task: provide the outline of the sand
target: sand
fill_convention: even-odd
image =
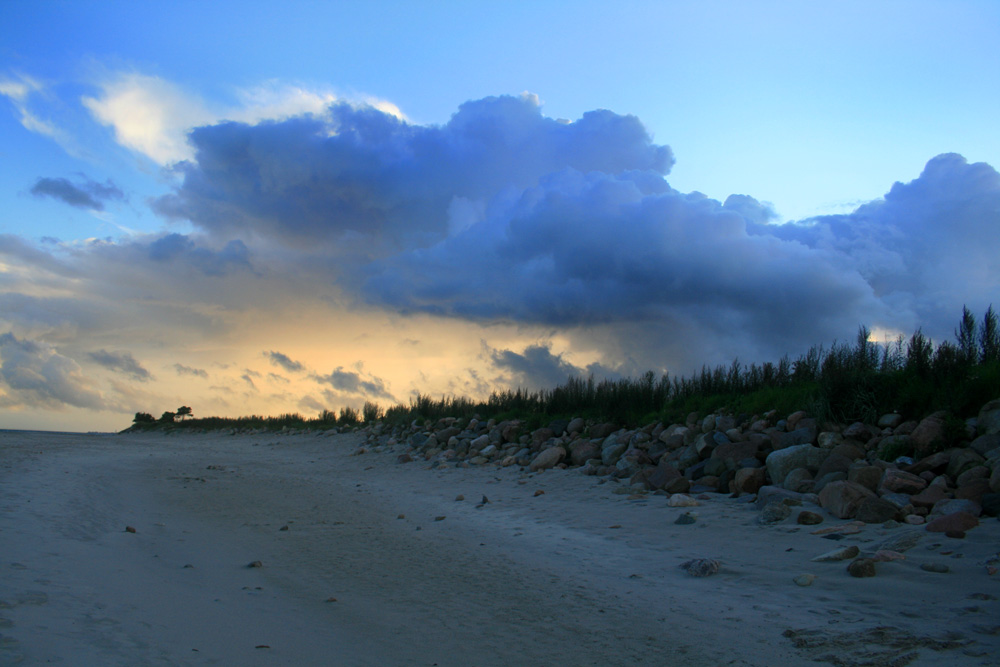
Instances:
[[[839,546],[856,544],[864,551],[907,528],[869,527],[835,542],[790,521],[762,527],[754,507],[719,495],[693,508],[668,508],[665,496],[634,499],[613,492],[616,485],[567,469],[528,474],[516,468],[429,468],[425,462],[398,464],[394,453],[350,455],[362,438],[356,435],[82,435],[0,431],[0,664],[131,665],[423,665],[488,667],[494,665],[996,665],[1000,646],[1000,575],[988,575],[985,563],[1000,551],[1000,521],[987,518],[962,541],[926,532],[904,560],[878,564],[875,578],[852,578],[843,563],[815,563],[809,559]],[[717,559],[719,573],[697,579],[678,566],[692,558]],[[675,518],[688,511],[697,514],[695,524],[676,525]],[[947,564],[948,573],[927,572],[920,564]],[[800,574],[816,575],[810,587],[792,582]],[[821,527],[841,522],[829,516]]]

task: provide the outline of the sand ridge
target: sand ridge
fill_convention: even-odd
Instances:
[[[0,432],[0,663],[328,665],[760,665],[841,664],[987,665],[1000,651],[1000,586],[982,564],[1000,548],[1000,522],[986,521],[961,541],[925,533],[903,561],[879,564],[876,578],[852,579],[843,563],[814,563],[809,559],[844,544],[867,550],[905,529],[871,525],[837,542],[811,534],[812,526],[761,526],[754,507],[719,495],[701,500],[697,507],[670,508],[662,495],[634,498],[613,493],[616,485],[566,469],[527,474],[516,467],[429,468],[420,462],[399,465],[391,453],[350,456],[361,436],[257,436],[136,434],[96,436]],[[691,558],[718,559],[721,570],[708,578],[689,577],[678,566]],[[817,577],[809,587],[797,586],[791,579],[806,572]],[[922,563],[947,564],[944,575],[919,569]],[[673,523],[687,511],[696,517],[691,525]]]

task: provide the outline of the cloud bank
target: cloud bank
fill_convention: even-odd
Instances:
[[[77,185],[64,178],[51,178],[43,177],[38,179],[31,189],[31,194],[37,197],[49,197],[78,208],[100,211],[105,209],[104,200],[124,200],[124,193],[109,180],[103,184],[92,181],[84,176],[84,183]]]

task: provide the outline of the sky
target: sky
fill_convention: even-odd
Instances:
[[[72,2],[0,0],[0,428],[120,431],[138,411],[155,414],[191,405],[195,416],[302,413],[408,402],[415,394],[485,396],[495,389],[552,387],[572,376],[619,377],[653,372],[686,375],[704,365],[772,361],[853,337],[864,324],[880,342],[921,329],[935,341],[952,338],[964,305],[979,315],[1000,302],[1000,4],[991,0],[843,2],[714,1],[608,2]]]

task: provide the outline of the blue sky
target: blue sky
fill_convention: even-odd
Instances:
[[[949,336],[964,303],[982,312],[998,293],[996,164],[1000,163],[1000,4],[993,2],[669,2],[75,3],[8,1],[0,25],[0,321],[0,423],[115,426],[139,409],[157,412],[197,401],[196,413],[316,411],[373,398],[405,401],[413,391],[479,394],[509,384],[542,385],[570,373],[686,372],[702,363],[765,360],[849,335],[862,322],[889,336],[921,326],[938,338]]]

